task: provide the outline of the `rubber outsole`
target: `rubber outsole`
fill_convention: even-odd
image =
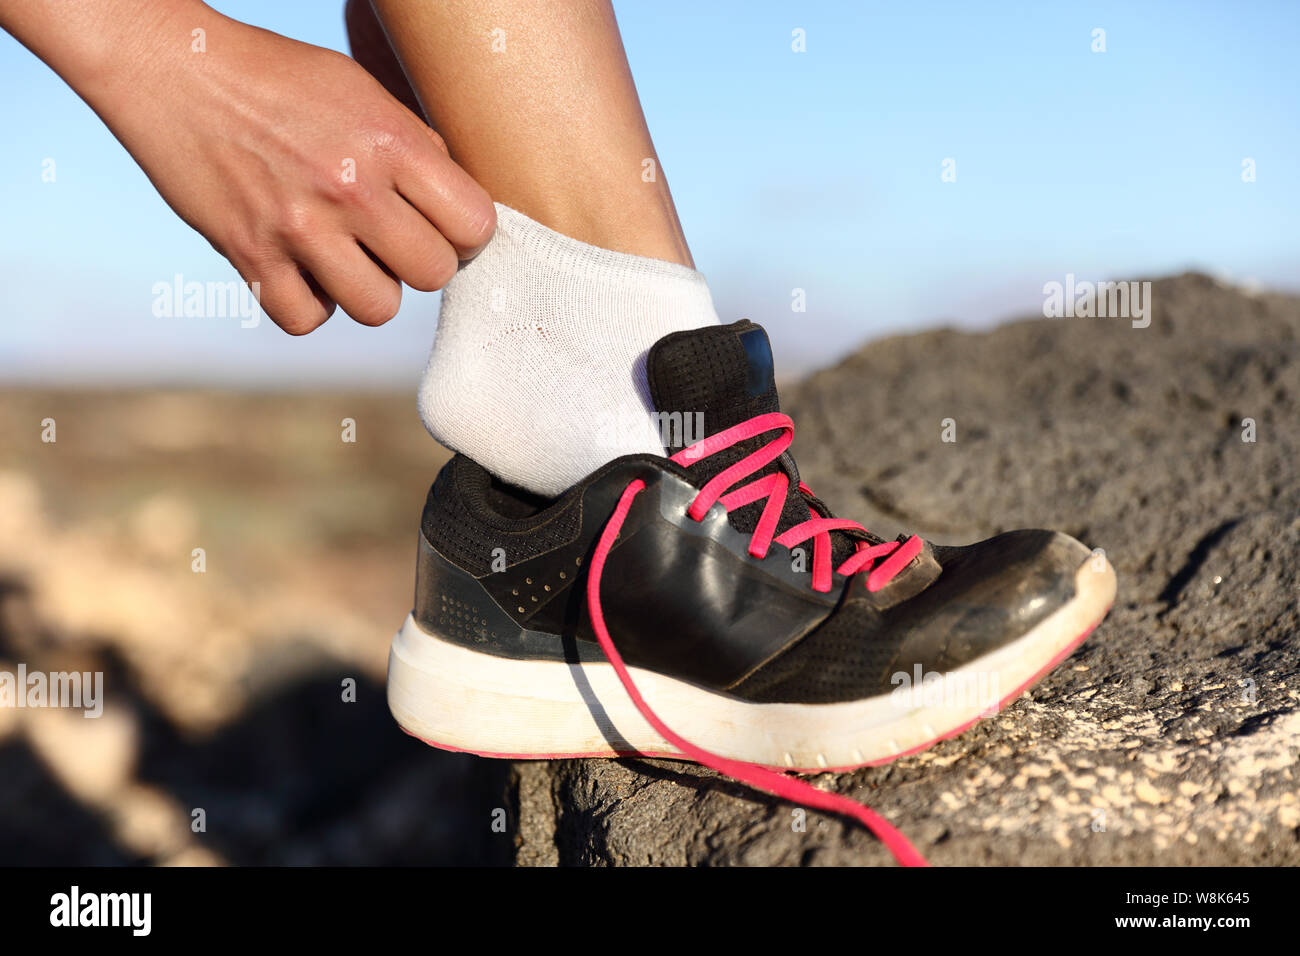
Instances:
[[[945,675],[927,675],[922,685],[867,699],[835,704],[756,704],[637,668],[628,668],[636,684],[666,724],[687,739],[723,756],[783,771],[828,772],[882,764],[919,751],[958,734],[1017,697],[1066,659],[1105,617],[1115,594],[1115,574],[1105,559],[1090,558],[1075,572],[1076,597],[1013,643]],[[481,653],[426,632],[409,616],[390,651],[388,693],[390,708],[401,729],[436,748],[502,759],[553,759],[634,756],[684,759],[645,722],[625,694],[610,664],[512,660]]]

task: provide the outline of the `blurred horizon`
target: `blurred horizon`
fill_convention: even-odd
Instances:
[[[1208,3],[1002,5],[981,12],[956,3],[927,3],[896,9],[877,3],[614,3],[645,111],[698,267],[708,278],[724,322],[746,316],[769,327],[783,378],[826,366],[871,338],[946,325],[974,329],[1040,311],[1044,283],[1063,279],[1149,279],[1194,270],[1247,286],[1300,292],[1300,132],[1299,5],[1279,2],[1242,7]],[[11,38],[0,33],[0,81],[5,87],[6,148],[0,152],[0,305],[0,385],[414,388],[437,321],[437,297],[407,290],[399,317],[381,329],[362,328],[340,314],[306,338],[289,338],[264,317],[254,329],[235,318],[155,318],[153,286],[174,279],[226,283],[239,277],[207,243],[174,215],[102,123],[52,72]],[[341,5],[232,0],[211,5],[229,15],[306,41],[347,51]],[[805,290],[807,312],[790,311],[795,289]],[[791,50],[795,29],[806,32],[806,52]],[[1105,30],[1105,53],[1092,52],[1096,28]],[[940,178],[947,159],[955,160],[956,181]],[[1246,159],[1254,161],[1256,181],[1241,179]],[[55,182],[41,180],[49,159],[56,163]]]

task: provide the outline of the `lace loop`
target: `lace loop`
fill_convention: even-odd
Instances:
[[[793,442],[793,422],[787,415],[775,412],[759,415],[695,443],[672,456],[671,461],[688,468],[741,442],[779,429],[782,434],[710,479],[693,500],[687,512],[696,522],[703,519],[715,502],[728,511],[766,499],[764,508],[751,537],[748,552],[758,559],[765,558],[773,542],[790,549],[805,541],[813,539],[812,588],[826,594],[833,585],[831,530],[867,531],[861,524],[850,520],[821,516],[809,505],[809,518],[773,538],[788,495],[789,479],[783,471],[774,472],[728,492],[731,487],[779,458]],[[915,534],[903,542],[893,541],[874,544],[858,540],[856,552],[835,568],[835,572],[846,577],[867,570],[865,587],[875,593],[895,578],[923,549],[923,542]],[[799,490],[811,496],[810,488],[800,481]]]

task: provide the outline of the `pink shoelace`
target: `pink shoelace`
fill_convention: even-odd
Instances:
[[[641,479],[630,481],[600,536],[591,563],[587,586],[588,605],[593,629],[605,655],[635,707],[656,732],[689,759],[775,797],[858,820],[882,842],[901,866],[928,866],[927,862],[901,832],[865,805],[844,796],[823,791],[798,778],[756,764],[725,758],[695,745],[669,728],[642,697],[613,643],[603,617],[600,598],[600,583],[605,563],[636,496],[646,487]],[[778,458],[792,442],[793,422],[784,414],[769,412],[698,442],[673,456],[672,460],[687,467],[736,443],[780,428],[783,434],[714,477],[700,491],[689,508],[689,515],[699,522],[716,501],[729,511],[766,497],[767,502],[749,543],[749,553],[758,558],[765,556],[773,540],[787,548],[812,538],[814,542],[812,586],[817,591],[828,592],[832,579],[830,530],[864,528],[855,522],[821,517],[810,507],[810,518],[773,538],[786,498],[790,479],[782,472],[767,475],[728,493],[727,489]],[[871,567],[865,586],[873,592],[891,581],[921,550],[921,540],[914,535],[905,542],[858,543],[858,550],[835,570],[848,576]]]

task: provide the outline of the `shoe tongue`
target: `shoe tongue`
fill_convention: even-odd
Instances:
[[[647,356],[647,379],[654,405],[661,417],[659,426],[669,455],[704,438],[762,414],[780,411],[769,340],[763,328],[745,319],[735,323],[673,333],[657,341]],[[810,517],[808,502],[799,491],[799,476],[793,457],[788,452],[739,484],[782,468],[791,479],[777,534]],[[776,437],[775,432],[751,438],[690,465],[689,472],[700,485]],[[761,501],[729,511],[729,522],[743,533],[752,533],[764,509]],[[852,537],[836,531],[832,535],[834,558],[837,564],[853,552]],[[811,540],[802,545],[811,554]]]
[[[770,344],[763,328],[745,319],[729,325],[713,326],[673,333],[659,340],[650,350],[647,360],[647,379],[654,405],[661,417],[661,427],[670,455],[690,444],[758,415],[781,410],[776,388]]]

